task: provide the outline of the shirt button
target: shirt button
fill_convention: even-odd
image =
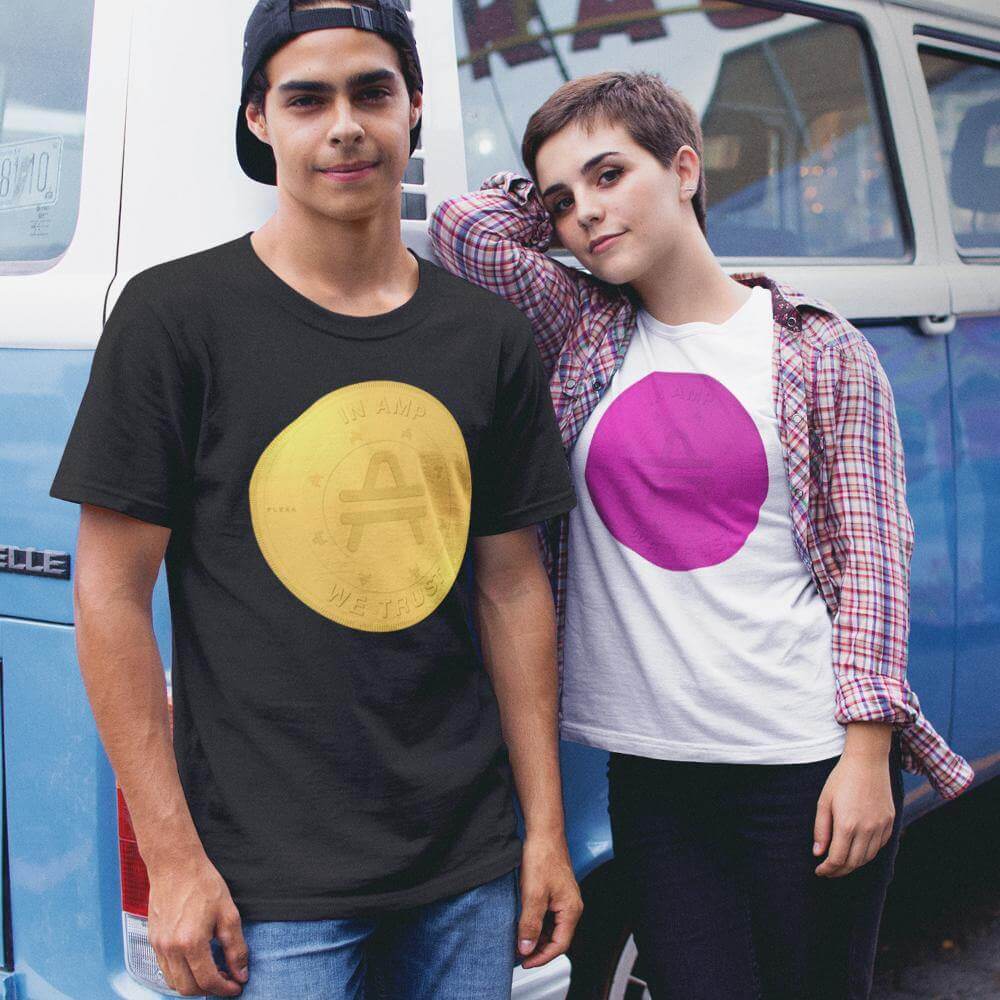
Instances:
[[[572,390],[576,385],[576,379],[572,377],[566,379],[565,384],[565,388],[568,390]]]
[[[799,488],[793,488],[792,493],[795,499],[800,500],[803,498],[803,493]]]
[[[595,378],[592,383],[594,390],[600,391],[604,385],[603,381],[599,378]]]

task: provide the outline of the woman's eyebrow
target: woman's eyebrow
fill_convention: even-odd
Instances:
[[[580,170],[581,176],[585,175],[605,158],[614,155],[619,155],[617,151],[606,151],[596,155],[584,163]],[[543,200],[549,196],[566,187],[563,182],[558,182],[545,189],[541,196]]]

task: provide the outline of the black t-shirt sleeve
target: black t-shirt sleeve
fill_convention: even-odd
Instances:
[[[192,456],[190,405],[191,386],[172,336],[133,280],[123,291],[106,324],[94,354],[89,381],[49,494],[60,499],[106,507],[151,523],[173,528],[181,516],[190,489]]]
[[[473,495],[471,534],[478,536],[500,534],[535,524],[571,510],[576,500],[544,370],[528,326],[518,315],[515,328],[508,331],[501,359],[496,400],[492,419],[476,462]]]

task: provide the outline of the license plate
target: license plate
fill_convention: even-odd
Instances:
[[[41,205],[53,205],[58,201],[60,171],[63,141],[62,137],[50,137],[37,140],[8,144],[0,144],[0,211],[20,209]]]

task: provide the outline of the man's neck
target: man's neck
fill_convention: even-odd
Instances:
[[[690,233],[673,247],[669,258],[658,262],[641,278],[631,283],[646,310],[656,319],[668,325],[679,325],[692,322],[724,323],[749,299],[750,290],[733,279],[721,268],[700,230]]]
[[[298,292],[331,311],[354,316],[379,315],[404,305],[416,291],[419,279],[417,262],[402,243],[398,211],[351,222],[342,222],[304,212],[279,200],[279,210],[250,238],[255,252],[276,275]]]

